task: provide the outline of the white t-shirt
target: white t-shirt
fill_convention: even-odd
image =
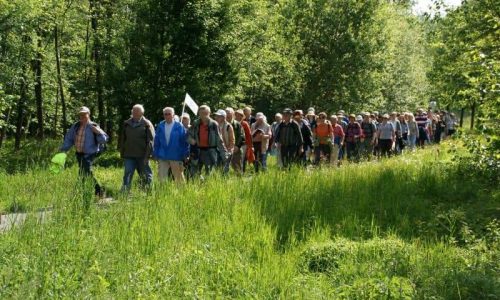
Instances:
[[[173,120],[170,124],[166,122],[165,123],[165,134],[167,146],[169,144],[171,133],[174,123],[174,121]]]

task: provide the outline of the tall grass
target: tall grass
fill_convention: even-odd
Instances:
[[[312,299],[329,298],[362,299],[376,298],[495,299],[500,295],[498,273],[498,246],[500,227],[496,221],[499,191],[486,190],[478,183],[462,182],[450,166],[445,153],[431,149],[391,160],[347,166],[339,169],[272,171],[248,178],[224,178],[216,176],[204,182],[193,182],[179,189],[172,184],[156,186],[149,195],[134,188],[130,197],[117,196],[119,203],[106,207],[84,206],[92,193],[78,185],[74,166],[57,176],[40,169],[17,175],[0,175],[0,206],[5,212],[15,201],[27,211],[46,206],[54,206],[53,216],[48,223],[38,224],[33,218],[24,226],[0,235],[0,298],[257,298]],[[98,168],[95,174],[109,187],[120,187],[122,170]]]

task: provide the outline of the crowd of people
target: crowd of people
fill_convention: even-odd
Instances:
[[[213,112],[207,105],[200,106],[196,120],[192,121],[189,114],[183,113],[179,118],[172,107],[163,108],[163,120],[156,126],[144,116],[144,106],[133,105],[131,117],[123,123],[119,144],[120,154],[124,161],[124,173],[122,191],[129,191],[134,173],[138,172],[141,187],[151,187],[153,174],[150,164],[150,158],[158,162],[158,180],[162,182],[171,178],[179,185],[192,178],[209,176],[215,169],[227,175],[231,168],[236,175],[243,175],[250,166],[257,172],[266,171],[268,155],[276,156],[278,168],[288,169],[294,165],[330,165],[337,168],[344,161],[356,162],[398,155],[432,143],[439,143],[443,139],[455,133],[456,121],[455,115],[449,112],[418,109],[415,114],[410,112],[383,114],[376,112],[363,112],[359,114],[347,114],[343,109],[332,115],[309,108],[305,114],[302,110],[283,109],[282,113],[276,113],[272,124],[261,111],[254,116],[250,107],[235,110],[230,107]],[[92,173],[92,164],[109,138],[105,132],[90,119],[90,111],[86,106],[79,109],[79,121],[72,125],[65,137],[61,150],[65,152],[74,146],[81,176],[94,182],[96,195],[102,196],[104,192]]]

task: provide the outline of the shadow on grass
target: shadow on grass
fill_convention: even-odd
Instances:
[[[393,233],[405,239],[418,238],[428,240],[451,238],[459,241],[464,238],[464,229],[476,232],[482,231],[498,212],[494,210],[494,200],[488,192],[483,189],[480,183],[464,182],[457,176],[452,167],[441,165],[428,166],[424,164],[419,166],[408,165],[397,168],[386,166],[363,166],[342,170],[324,170],[310,174],[296,169],[297,176],[284,175],[277,173],[274,181],[264,177],[256,178],[249,196],[253,200],[266,220],[276,227],[278,245],[283,246],[292,238],[300,240],[306,239],[312,230],[319,227],[328,227],[334,235],[342,236],[354,239],[365,239],[384,234]]]

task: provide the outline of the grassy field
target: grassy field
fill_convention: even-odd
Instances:
[[[193,182],[180,189],[171,184],[156,187],[149,196],[135,188],[128,198],[116,195],[118,203],[105,208],[88,204],[92,191],[82,189],[75,178],[77,170],[74,166],[55,176],[42,168],[13,175],[0,174],[0,211],[24,210],[30,211],[49,206],[55,208],[50,222],[39,226],[30,220],[24,226],[0,235],[0,299],[53,298],[123,298],[168,299],[177,298],[340,299],[498,299],[500,294],[499,263],[500,225],[498,221],[500,193],[498,187],[488,187],[478,181],[466,181],[457,174],[446,151],[433,148],[385,161],[346,166],[340,169],[277,171],[251,177],[226,179],[215,177],[205,182]],[[101,167],[96,170],[97,177],[115,192],[121,185],[122,169]]]

